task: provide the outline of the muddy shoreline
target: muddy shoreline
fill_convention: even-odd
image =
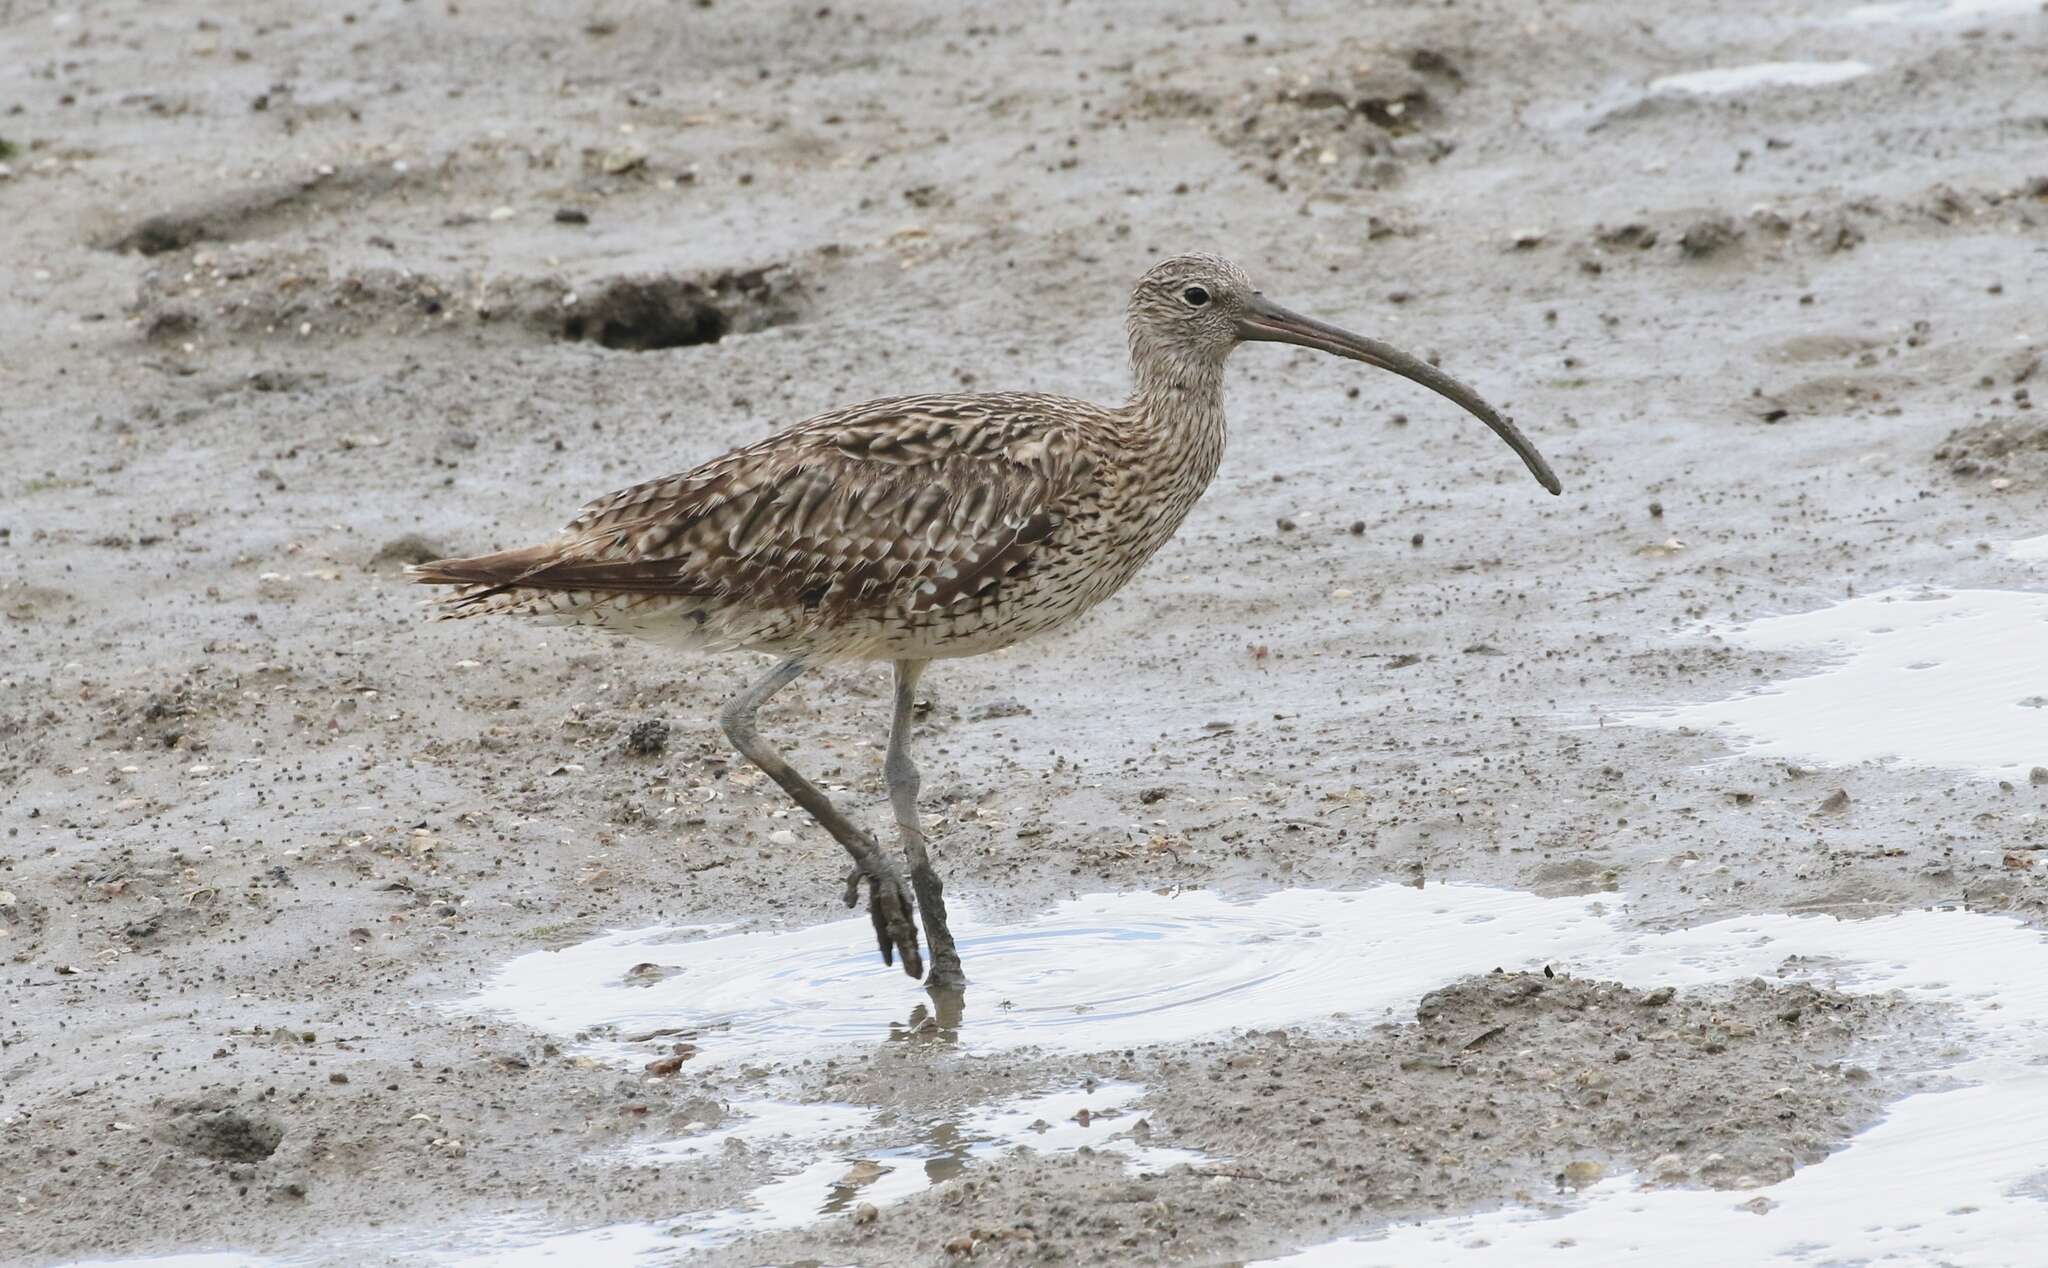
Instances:
[[[1998,1094],[2019,1126],[2036,1108],[2005,1062],[2035,1016],[1995,965],[2026,962],[2048,909],[2048,709],[2023,643],[2042,582],[2048,262],[2048,14],[2022,4],[1802,4],[1762,11],[1511,5],[1071,6],[1046,13],[627,1],[577,14],[413,3],[205,7],[170,1],[0,8],[0,345],[0,1163],[5,1259],[38,1265],[213,1252],[221,1263],[500,1262],[553,1245],[656,1263],[1246,1263],[1361,1237],[1453,1237],[1465,1219],[1594,1219],[1617,1192],[1803,1229],[1802,1187],[1913,1153],[1928,1096]],[[1113,401],[1129,390],[1120,321],[1130,282],[1160,256],[1219,250],[1286,304],[1432,356],[1516,417],[1566,484],[1549,499],[1482,428],[1410,384],[1298,350],[1244,348],[1228,374],[1232,447],[1184,530],[1128,589],[1062,638],[935,669],[916,742],[939,866],[992,967],[957,1027],[847,934],[836,847],[727,751],[714,714],[758,667],[510,624],[427,624],[404,562],[539,540],[588,500],[832,407],[901,391],[1035,389]],[[860,814],[881,820],[885,672],[843,667],[776,698],[762,727]],[[1999,1266],[2028,1174],[1949,1168],[1915,1248]],[[533,955],[555,955],[571,1002],[669,1009],[665,1022],[476,1007]],[[1272,915],[1329,894],[1418,903],[1410,924]],[[761,974],[714,1010],[692,986],[695,943]],[[1530,916],[1494,954],[1457,905],[1469,889]],[[1890,967],[1857,930],[1929,929]],[[1833,672],[1865,674],[1844,703],[1802,694]],[[1379,981],[1368,1015],[1308,1006]],[[651,972],[604,958],[642,935]],[[1094,1043],[1126,1011],[1157,1024]]]

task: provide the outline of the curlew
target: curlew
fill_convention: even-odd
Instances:
[[[555,540],[522,549],[422,564],[409,570],[418,582],[461,587],[441,605],[444,619],[513,613],[620,632],[700,651],[767,651],[780,663],[724,707],[720,722],[732,743],[832,835],[854,860],[844,899],[854,906],[862,877],[882,959],[924,976],[914,915],[921,915],[932,958],[931,987],[955,991],[966,983],[916,809],[920,777],[908,750],[915,688],[930,661],[986,653],[1066,626],[1122,587],[1176,530],[1216,473],[1226,441],[1221,382],[1226,358],[1240,342],[1295,343],[1391,371],[1451,399],[1500,435],[1552,495],[1561,487],[1545,460],[1515,426],[1459,381],[1388,345],[1294,313],[1265,299],[1236,265],[1209,255],[1182,255],[1157,264],[1135,286],[1126,319],[1135,390],[1121,407],[1037,393],[923,395],[882,399],[816,416],[688,471],[630,487],[588,504]],[[761,705],[812,666],[833,661],[892,661],[895,702],[883,773],[911,883],[885,851],[757,733]]]

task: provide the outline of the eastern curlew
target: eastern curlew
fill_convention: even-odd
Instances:
[[[882,959],[924,975],[912,913],[920,911],[932,954],[931,987],[955,991],[966,983],[917,815],[919,776],[908,751],[915,688],[929,661],[984,653],[1066,626],[1119,589],[1176,530],[1215,474],[1224,449],[1223,363],[1241,341],[1287,342],[1364,362],[1412,379],[1462,406],[1502,437],[1552,495],[1561,484],[1522,433],[1462,383],[1398,349],[1291,312],[1265,299],[1236,265],[1209,255],[1182,255],[1157,264],[1134,288],[1126,321],[1136,389],[1121,407],[1032,393],[909,396],[883,399],[820,415],[685,472],[634,486],[589,503],[553,542],[494,554],[426,563],[409,570],[416,581],[462,587],[442,605],[446,619],[512,613],[617,631],[697,650],[773,652],[781,663],[725,706],[720,719],[730,741],[830,832],[855,860],[845,899],[852,906],[864,876]],[[916,900],[895,863],[756,732],[759,706],[814,664],[845,660],[894,662],[894,713],[883,772]]]

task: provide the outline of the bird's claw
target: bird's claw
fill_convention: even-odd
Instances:
[[[900,953],[903,971],[914,979],[922,979],[924,971],[911,894],[901,877],[892,873],[886,875],[868,877],[869,908],[881,956],[885,964],[892,964]]]

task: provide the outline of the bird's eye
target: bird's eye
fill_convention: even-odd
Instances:
[[[1190,307],[1200,307],[1210,303],[1211,296],[1207,290],[1199,286],[1190,286],[1183,293],[1183,299]]]

